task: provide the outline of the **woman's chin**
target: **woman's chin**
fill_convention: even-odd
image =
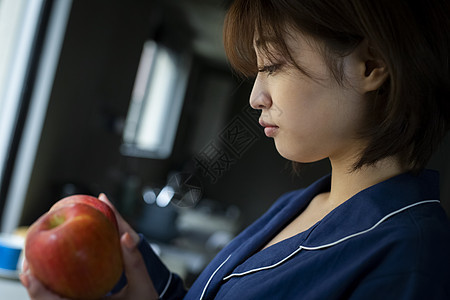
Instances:
[[[328,157],[325,156],[321,156],[316,153],[312,153],[307,151],[292,151],[292,149],[278,144],[275,140],[275,145],[278,152],[282,157],[290,161],[298,163],[312,163],[320,161]]]

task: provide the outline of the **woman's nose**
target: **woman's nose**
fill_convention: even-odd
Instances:
[[[258,110],[267,109],[272,105],[272,101],[270,95],[267,90],[263,81],[263,80],[259,79],[258,75],[254,83],[249,102],[250,102],[250,106],[254,109],[260,109]]]

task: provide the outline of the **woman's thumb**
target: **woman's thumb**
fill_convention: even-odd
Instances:
[[[121,236],[121,244],[123,256],[125,273],[127,278],[128,285],[126,289],[127,299],[158,299],[157,293],[149,276],[142,256],[137,247],[139,240],[134,240],[132,236],[127,232]]]

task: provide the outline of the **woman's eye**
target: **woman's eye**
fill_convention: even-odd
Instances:
[[[266,65],[262,67],[258,68],[258,72],[263,73],[267,73],[268,75],[272,75],[274,73],[279,69],[281,65],[279,64],[274,64],[272,65]]]

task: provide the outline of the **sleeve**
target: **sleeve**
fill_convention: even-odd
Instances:
[[[155,288],[159,295],[159,299],[169,300],[182,299],[187,292],[181,279],[178,275],[171,273],[155,253],[148,242],[141,233],[140,235],[140,241],[138,245],[138,248],[142,256],[146,266],[147,271],[153,283]],[[119,292],[127,283],[125,275],[122,275],[122,277],[118,283],[111,292],[113,294]]]
[[[435,299],[450,299],[450,293],[448,287],[443,286],[435,280],[425,274],[418,272],[407,272],[374,278],[369,280],[365,280],[358,285],[349,298],[350,300],[367,299],[369,294],[372,300],[389,300],[387,299],[406,300]]]

